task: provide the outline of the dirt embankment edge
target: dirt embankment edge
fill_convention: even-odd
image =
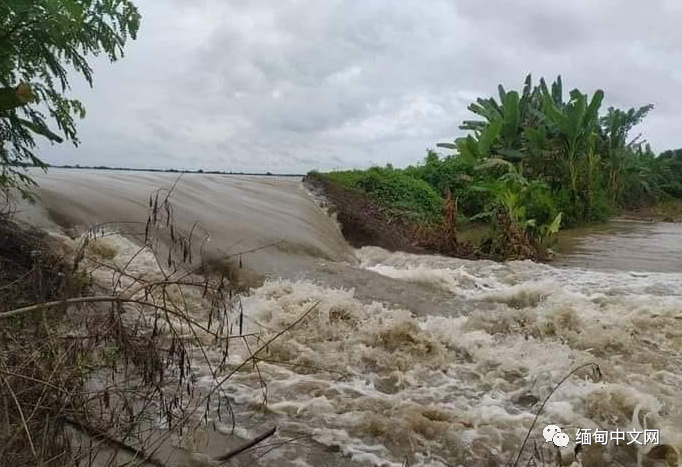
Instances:
[[[335,215],[337,221],[340,225],[343,236],[353,247],[358,248],[365,246],[377,246],[393,251],[403,251],[415,253],[423,253],[427,251],[417,246],[413,238],[413,228],[404,221],[397,218],[390,218],[372,197],[363,192],[345,187],[320,174],[314,172],[306,175],[303,179],[304,186],[325,203],[329,213]]]

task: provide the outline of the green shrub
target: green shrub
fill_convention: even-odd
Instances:
[[[390,167],[373,167],[364,171],[359,170],[334,172],[328,174],[329,178],[348,187],[361,190],[374,196],[380,204],[397,214],[405,214],[415,221],[430,222],[439,221],[442,217],[443,202],[441,196],[425,181],[407,174],[401,170]]]
[[[462,219],[474,216],[482,212],[491,200],[489,195],[485,193],[475,193],[470,190],[472,183],[483,175],[475,169],[477,163],[473,159],[462,156],[449,156],[441,158],[434,151],[429,151],[423,164],[408,167],[403,171],[411,176],[425,181],[443,197],[448,189],[458,202],[458,213]]]
[[[613,205],[605,191],[601,189],[594,191],[589,211],[587,214],[587,221],[592,222],[602,222],[606,221],[617,213],[617,207]]]
[[[552,196],[559,212],[562,212],[563,225],[565,228],[578,226],[579,220],[575,205],[573,202],[572,194],[568,188],[563,188],[558,191],[553,192]]]
[[[538,225],[551,223],[561,211],[558,208],[552,193],[547,186],[540,185],[531,185],[529,190],[523,193],[521,203],[526,206],[526,217],[530,219],[535,219]]]

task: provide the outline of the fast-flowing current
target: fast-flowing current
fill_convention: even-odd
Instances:
[[[682,465],[682,302],[682,225],[623,221],[565,237],[554,263],[470,261],[432,255],[417,255],[371,247],[353,249],[345,243],[335,222],[296,178],[185,174],[177,183],[172,194],[176,222],[190,227],[197,220],[210,236],[206,254],[257,250],[243,255],[243,265],[264,279],[241,299],[248,329],[281,330],[300,316],[314,303],[320,302],[314,312],[269,347],[268,360],[259,365],[261,371],[239,371],[221,390],[235,405],[239,422],[236,433],[215,419],[200,441],[183,448],[197,463],[223,451],[233,437],[249,438],[276,424],[279,430],[267,445],[277,447],[251,451],[234,462],[238,465],[317,466],[457,466],[501,465],[515,457],[540,407],[540,414],[526,444],[528,450],[547,451],[547,465],[558,449],[566,463],[572,462],[577,430],[658,430],[659,445],[618,442],[582,446],[582,465]],[[52,231],[72,232],[97,222],[145,221],[151,191],[172,186],[177,175],[165,174],[56,169],[36,176],[41,202],[20,215]],[[557,448],[543,439],[543,427],[554,423],[571,437],[568,447]],[[112,236],[118,256],[124,257],[134,241],[124,236]],[[199,384],[212,384],[199,362],[194,369]],[[267,384],[267,411],[252,414],[263,401],[262,380]],[[591,362],[599,366],[580,369],[550,393],[573,370]]]

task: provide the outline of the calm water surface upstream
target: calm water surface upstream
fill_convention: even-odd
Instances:
[[[611,269],[625,271],[682,272],[682,223],[648,222],[637,220],[620,219],[598,226],[578,229],[562,232],[562,236],[556,251],[560,253],[553,265],[602,270]]]

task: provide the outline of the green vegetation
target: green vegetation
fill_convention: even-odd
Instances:
[[[135,39],[141,17],[136,7],[128,0],[2,0],[0,4],[0,189],[18,188],[24,196],[30,195],[29,189],[33,182],[23,169],[30,165],[46,168],[45,164],[34,153],[37,135],[54,142],[68,140],[78,145],[75,118],[84,118],[85,110],[80,101],[68,97],[69,79],[76,72],[92,85],[92,70],[87,59],[103,53],[113,62],[123,55],[123,48],[129,38]],[[57,131],[49,129],[48,120],[53,121]]]
[[[370,193],[384,206],[388,208],[389,214],[396,215],[404,214],[409,218],[415,221],[426,222],[438,221],[442,215],[443,203],[438,191],[423,179],[411,176],[403,171],[388,166],[384,168],[374,167],[364,171],[359,170],[329,173],[329,178],[346,186]]]
[[[659,167],[659,172],[663,172],[665,175],[659,179],[659,187],[666,195],[676,198],[682,198],[682,149],[678,149],[662,152],[657,160]]]
[[[603,91],[599,90],[589,95],[573,89],[565,98],[561,77],[549,85],[542,79],[534,86],[529,74],[521,91],[507,91],[500,85],[498,98],[480,98],[468,107],[479,119],[464,121],[460,127],[468,132],[467,136],[437,146],[451,151],[444,156],[430,150],[422,164],[401,169],[374,167],[364,171],[330,172],[328,178],[349,188],[362,190],[376,198],[377,202],[391,211],[416,221],[445,222],[442,199],[450,194],[456,202],[457,223],[483,223],[489,226],[489,233],[479,246],[479,253],[505,258],[543,257],[559,228],[604,220],[621,210],[650,205],[671,197],[682,197],[682,150],[668,151],[657,157],[639,136],[631,137],[632,130],[653,109],[652,105],[626,110],[611,108],[602,111]]]

